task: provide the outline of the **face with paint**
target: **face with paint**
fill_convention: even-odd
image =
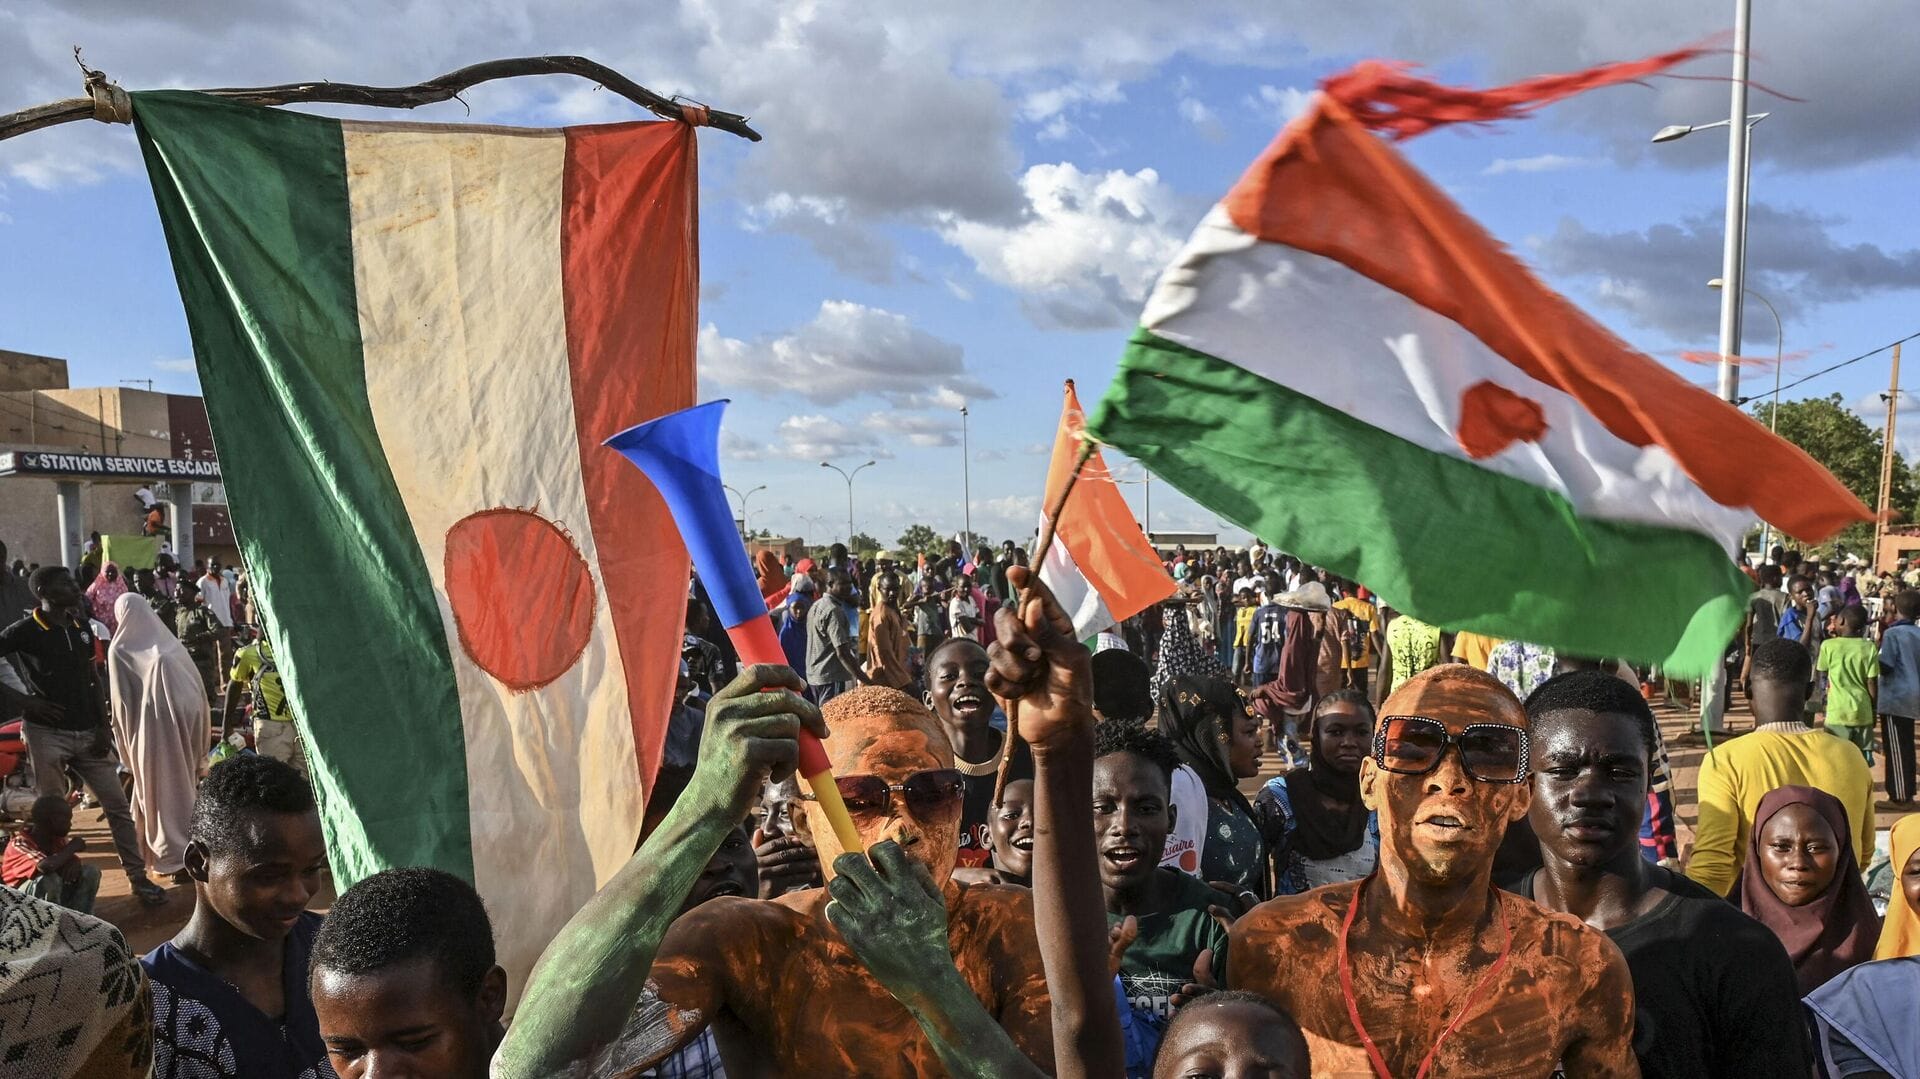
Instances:
[[[923,705],[898,691],[865,685],[835,698],[822,710],[831,733],[825,745],[836,778],[859,833],[863,849],[890,838],[909,856],[927,865],[935,882],[944,885],[957,861],[963,790],[953,769],[952,747],[938,720]],[[833,863],[844,851],[817,801],[806,801],[806,814],[825,876],[831,880]],[[908,790],[886,790],[884,799],[847,797],[862,785],[872,788],[875,780]]]
[[[1458,742],[1442,746],[1437,762],[1422,774],[1405,774],[1383,767],[1379,756],[1371,756],[1361,765],[1360,782],[1363,803],[1379,814],[1382,870],[1433,886],[1453,885],[1487,872],[1509,824],[1527,815],[1532,796],[1526,783],[1494,783],[1470,774]],[[1421,717],[1439,722],[1453,739],[1469,736],[1468,726],[1489,723],[1527,730],[1528,717],[1517,699],[1494,676],[1456,663],[1432,668],[1407,682],[1380,706],[1380,724],[1391,725],[1399,717]],[[1474,755],[1474,770],[1487,777],[1496,774],[1496,755],[1483,745]],[[1391,737],[1384,754],[1392,768],[1419,768],[1412,755],[1397,756]]]

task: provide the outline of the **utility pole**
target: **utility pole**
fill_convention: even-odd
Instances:
[[[1719,331],[1720,363],[1718,375],[1719,397],[1730,402],[1738,398],[1738,368],[1733,359],[1741,349],[1744,291],[1744,251],[1748,188],[1748,156],[1747,87],[1751,0],[1736,0],[1730,99],[1727,188],[1724,221],[1721,311]]]
[[[1892,476],[1895,457],[1894,438],[1899,396],[1899,369],[1902,347],[1895,343],[1892,353],[1890,387],[1884,397],[1887,403],[1887,409],[1883,442],[1883,455],[1871,566],[1878,567],[1880,556],[1880,544],[1887,531],[1889,518]]]
[[[963,439],[963,520],[966,537],[964,546],[969,549],[975,544],[970,524],[970,456],[967,419],[969,414],[967,406],[963,404],[959,410],[962,421]]]

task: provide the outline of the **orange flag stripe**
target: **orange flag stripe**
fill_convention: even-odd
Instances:
[[[1086,462],[1059,516],[1055,536],[1066,548],[1078,571],[1099,594],[1116,621],[1125,619],[1172,595],[1177,590],[1116,484],[1097,448]],[[1072,380],[1066,380],[1063,410],[1049,467],[1043,508],[1054,507],[1080,453],[1086,420]],[[1036,566],[1045,556],[1045,551],[1032,553]]]

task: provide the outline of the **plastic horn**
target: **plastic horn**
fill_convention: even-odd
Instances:
[[[620,432],[605,441],[643,471],[667,503],[720,620],[744,663],[787,664],[727,504],[718,467],[719,428],[727,400],[721,399],[675,412]],[[823,744],[811,732],[799,732],[799,772],[827,816],[844,852],[864,849],[836,785]]]

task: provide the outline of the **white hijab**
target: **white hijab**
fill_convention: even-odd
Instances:
[[[114,602],[118,627],[107,650],[114,732],[135,782],[132,812],[155,869],[169,874],[181,869],[200,763],[210,748],[210,716],[205,687],[187,650],[163,625],[145,598],[129,591]]]

